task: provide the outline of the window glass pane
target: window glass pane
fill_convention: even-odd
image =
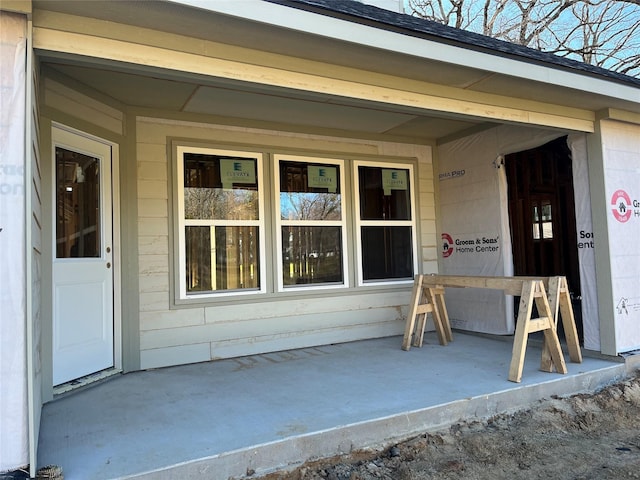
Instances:
[[[363,271],[363,280],[370,280],[394,278],[413,278],[413,259],[412,234],[410,226],[363,226],[361,231]]]
[[[409,181],[409,170],[366,166],[358,166],[360,205],[360,219],[365,220],[411,220],[411,210],[410,201],[411,195]]]
[[[533,239],[535,240],[539,240],[540,238],[540,226],[538,223],[534,223],[533,226]]]
[[[322,164],[312,164],[304,162],[280,161],[280,190],[281,220],[341,220],[340,171],[338,165]]]
[[[539,240],[540,238],[540,229],[538,209],[537,205],[533,205],[532,209],[533,209],[532,213],[533,221],[533,239],[535,240]]]
[[[540,205],[536,204],[532,206],[533,226],[533,240],[548,239],[553,239],[553,232],[552,211],[550,203],[544,203]]]
[[[341,227],[337,226],[326,227],[302,226],[291,225],[282,227],[282,237],[283,285],[287,286],[307,284],[334,283],[343,283],[342,257],[342,236]]]
[[[185,219],[246,220],[255,220],[259,218],[258,209],[258,182],[256,172],[257,159],[214,155],[184,153],[184,199]]]
[[[186,264],[186,281],[188,293],[241,289],[259,289],[259,254],[258,227],[248,226],[186,226],[185,230]]]
[[[56,147],[56,258],[87,257],[99,257],[101,251],[100,214],[100,176],[99,159],[58,147]]]
[[[552,220],[551,203],[546,203],[542,205],[542,225],[543,239],[553,239],[553,227]]]

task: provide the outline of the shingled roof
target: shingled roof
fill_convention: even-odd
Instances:
[[[640,87],[640,79],[550,53],[511,43],[476,33],[459,29],[428,20],[392,11],[350,0],[264,0],[274,3],[373,27],[390,31],[405,35],[457,46],[468,49],[562,69],[576,71],[580,73],[626,84]]]

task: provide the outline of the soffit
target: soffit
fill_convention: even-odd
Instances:
[[[280,125],[295,131],[321,132],[369,138],[376,137],[397,141],[428,143],[482,125],[491,125],[487,122],[441,115],[420,115],[367,102],[345,101],[338,103],[333,99],[315,95],[309,96],[296,92],[230,83],[187,81],[108,69],[103,66],[82,64],[53,58],[42,58],[48,74],[56,76],[64,82],[73,82],[77,87],[100,93],[124,105],[163,111],[235,119],[241,124],[248,122]]]

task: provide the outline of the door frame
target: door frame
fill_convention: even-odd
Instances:
[[[54,387],[52,371],[53,363],[53,349],[50,350],[49,361],[51,370],[49,387],[54,395],[66,392],[121,372],[123,368],[122,328],[122,298],[121,293],[122,277],[120,213],[119,162],[119,144],[52,120],[49,147],[50,177],[48,182],[50,186],[50,201],[51,209],[48,214],[51,224],[47,249],[51,250],[50,257],[50,268],[52,273],[55,256],[55,250],[56,234],[53,220],[55,213],[55,148],[54,131],[58,129],[77,136],[109,146],[111,150],[111,210],[112,232],[112,264],[113,286],[113,355],[114,363],[113,367],[97,374],[87,376],[73,382]],[[49,332],[53,333],[54,314],[52,310],[53,302],[53,291],[55,286],[51,274],[48,288],[50,301],[49,311],[51,311]]]
[[[572,296],[576,295],[575,303],[580,302],[582,287],[580,281],[580,262],[577,245],[577,217],[575,207],[575,195],[573,170],[574,162],[566,136],[562,136],[538,146],[515,152],[505,156],[505,173],[508,186],[508,218],[511,235],[514,274],[544,276],[562,274],[567,277]],[[533,250],[536,242],[531,238],[534,220],[531,208],[532,201],[538,201],[545,197],[551,200],[554,229],[553,244],[555,263],[552,267],[552,272],[535,271],[535,258],[526,254],[527,245]],[[579,336],[583,342],[582,309],[574,306]],[[551,155],[553,167],[546,171],[540,162],[540,156],[548,160]],[[569,174],[563,175],[557,164],[560,156],[569,170]],[[543,248],[544,239],[540,238],[539,248]],[[558,224],[564,228],[555,229]],[[545,175],[552,178],[543,179]],[[561,152],[566,147],[566,152]],[[521,168],[517,168],[517,162]]]

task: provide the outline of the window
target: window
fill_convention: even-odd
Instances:
[[[402,280],[412,280],[417,269],[415,245],[415,222],[412,189],[413,181],[413,169],[411,165],[401,164],[389,164],[382,166],[378,163],[356,162],[356,171],[355,182],[357,209],[357,240],[359,247],[359,283],[386,282]]]
[[[549,201],[542,200],[541,202],[537,201],[533,206],[532,216],[533,220],[533,239],[537,240],[544,239],[542,240],[553,239],[553,225],[552,220],[551,205]]]
[[[60,147],[56,147],[55,153],[56,159],[56,258],[91,257],[100,257],[102,249],[100,243],[101,239],[100,202],[100,181],[101,175],[99,158],[89,156]]]
[[[343,188],[342,161],[294,156],[275,156],[277,193],[276,210],[279,214],[276,222],[279,257],[278,276],[280,290],[297,288],[346,286],[346,253],[345,248],[346,230]]]
[[[181,298],[198,296],[264,292],[264,224],[261,171],[262,155],[257,153],[225,151],[197,148],[179,147],[177,180],[179,186],[178,203],[180,253],[179,258],[179,278]]]
[[[356,286],[394,285],[412,282],[417,268],[417,226],[414,193],[414,164],[347,160],[289,154],[274,154],[180,145],[176,148],[175,180],[177,189],[174,214],[176,221],[175,289],[177,302],[203,301],[233,296],[340,289]],[[265,171],[272,172],[269,181],[262,180]]]

